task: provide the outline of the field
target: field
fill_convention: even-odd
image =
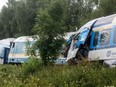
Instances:
[[[100,65],[98,62],[94,63],[84,62],[80,62],[80,64],[76,65],[68,66],[70,65],[50,65],[45,67],[40,61],[38,62],[35,58],[34,60],[30,60],[27,64],[19,65],[20,66],[14,65],[0,65],[0,87],[116,87],[116,68],[108,68]]]

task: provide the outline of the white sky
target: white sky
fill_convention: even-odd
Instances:
[[[3,5],[6,5],[6,2],[9,0],[0,0],[0,9],[2,9]]]

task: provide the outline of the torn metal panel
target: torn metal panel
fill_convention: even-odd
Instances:
[[[65,61],[71,60],[69,59],[75,58],[77,53],[79,50],[81,45],[84,45],[86,41],[87,41],[90,34],[92,30],[92,28],[94,24],[97,20],[93,20],[83,26],[78,32],[77,30],[77,33],[73,39],[72,40],[69,51],[68,52],[67,60]],[[76,38],[76,42],[75,43],[75,38]],[[76,36],[77,36],[78,37],[76,37]],[[76,45],[76,46],[75,47],[75,45]]]

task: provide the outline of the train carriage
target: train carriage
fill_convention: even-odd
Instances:
[[[113,65],[116,61],[116,14],[108,16],[95,19],[87,23],[83,26],[77,31],[75,36],[71,42],[70,48],[68,52],[67,59],[66,61],[68,61],[76,58],[78,61],[78,55],[76,54],[80,53],[80,54],[85,57],[86,56],[89,58],[87,59],[92,61],[97,60],[103,60],[105,62],[112,61]]]
[[[15,40],[13,41],[11,47],[10,52],[8,58],[8,63],[13,64],[15,64],[27,62],[27,61],[29,57],[28,53],[27,52],[28,48],[30,50],[31,47],[37,40],[30,36],[23,36],[19,37]]]

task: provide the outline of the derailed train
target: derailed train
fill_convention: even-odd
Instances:
[[[112,15],[95,19],[91,21],[90,21],[83,26],[76,32],[70,38],[67,42],[68,43],[67,46],[68,47],[65,51],[65,55],[67,58],[66,60],[67,62],[71,60],[76,61],[78,61],[80,57],[87,57],[89,61],[94,61],[98,60],[108,64],[111,66],[115,66],[116,64],[116,14]],[[26,62],[29,56],[26,55],[26,42],[30,41],[30,48],[34,42],[37,42],[31,37],[20,37],[13,41],[13,42],[10,48],[10,52],[8,58],[8,63],[21,63]],[[63,63],[65,63],[64,61]]]
[[[71,37],[68,41],[68,46],[67,44],[68,50],[68,51],[66,50],[67,53],[65,53],[67,57],[66,61],[70,61],[73,60],[78,61],[79,57],[84,56],[82,57],[86,57],[89,59],[87,60],[93,61],[97,60],[102,61],[105,63],[109,64],[111,66],[115,66],[116,64],[116,14],[114,14],[109,16],[108,16],[95,19],[91,21],[90,21],[80,28],[76,33],[76,34]]]

